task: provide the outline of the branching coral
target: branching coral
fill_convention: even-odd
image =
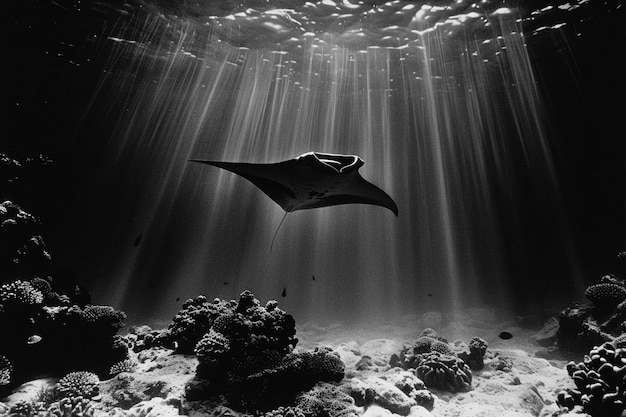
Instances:
[[[605,343],[599,347],[595,347],[583,358],[583,362],[579,363],[569,362],[566,369],[576,385],[576,389],[570,389],[560,392],[557,397],[558,404],[571,409],[576,405],[582,405],[584,411],[594,417],[598,416],[607,417],[620,416],[626,406],[626,348],[616,348],[610,343]]]
[[[89,399],[99,394],[99,385],[100,381],[97,375],[93,373],[85,371],[78,371],[69,373],[59,380],[56,386],[56,393],[59,398],[64,398],[79,397]]]
[[[12,307],[24,308],[39,305],[43,302],[43,294],[27,281],[19,280],[0,286],[0,303],[4,305],[6,310]]]
[[[451,355],[443,355],[436,352],[424,356],[416,369],[417,376],[430,388],[436,388],[452,392],[467,391],[471,389],[472,375],[470,369],[467,364],[455,356]]]
[[[110,375],[115,375],[124,372],[135,372],[138,366],[137,362],[131,359],[125,359],[111,366],[110,371],[109,370]]]
[[[72,321],[78,326],[83,328],[90,333],[95,333],[102,337],[109,337],[115,335],[119,329],[123,327],[123,322],[126,317],[125,313],[115,310],[113,307],[104,305],[86,305],[82,310],[77,306],[72,307],[68,312],[68,319]]]
[[[57,402],[51,404],[46,413],[46,417],[92,417],[94,414],[94,410],[90,401],[79,396],[78,397],[64,398]]]
[[[9,359],[2,355],[0,355],[0,386],[7,385],[11,382],[12,367]]]

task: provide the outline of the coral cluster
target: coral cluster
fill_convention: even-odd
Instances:
[[[487,347],[487,342],[479,338],[473,338],[468,345],[456,341],[454,346],[449,344],[446,340],[431,329],[425,329],[412,345],[405,346],[399,356],[393,354],[390,364],[394,366],[399,366],[405,369],[411,368],[416,369],[417,375],[430,388],[436,388],[453,392],[466,391],[471,389],[472,374],[470,367],[466,362],[473,363],[477,370],[484,366],[483,360]]]
[[[181,353],[189,354],[193,353],[196,345],[205,334],[209,332],[213,324],[214,320],[223,315],[232,314],[237,306],[237,302],[232,300],[230,301],[221,300],[217,298],[210,302],[205,296],[201,295],[186,301],[183,305],[181,310],[176,314],[168,328],[167,337],[177,344],[176,352]]]
[[[89,399],[99,394],[99,385],[100,381],[97,375],[93,373],[85,371],[78,371],[69,373],[59,380],[56,386],[56,394],[58,398],[63,398],[82,397],[86,399]]]
[[[4,272],[0,278],[0,282],[8,282],[20,276],[45,276],[49,272],[51,261],[51,256],[46,250],[44,242],[39,232],[39,224],[35,217],[21,209],[18,205],[9,201],[5,201],[0,204],[0,270]]]
[[[132,373],[137,369],[138,365],[134,360],[130,359],[125,359],[111,366],[110,371],[109,370],[110,375],[115,375],[124,372],[128,372]]]
[[[576,405],[582,405],[584,411],[594,417],[599,416],[605,417],[620,416],[626,407],[626,348],[617,348],[612,344],[607,342],[598,347],[594,347],[588,354],[584,356],[583,362],[577,363],[571,362],[567,364],[567,370],[576,385],[576,389],[569,389],[558,394],[557,401],[559,405],[571,409]]]
[[[61,302],[61,296],[56,296],[50,281],[37,278],[30,281],[17,280],[0,286],[0,320],[4,325],[4,330],[9,337],[0,338],[0,353],[12,366],[11,380],[6,385],[14,386],[40,374],[61,375],[76,369],[87,369],[103,376],[108,376],[111,365],[128,358],[128,348],[121,338],[115,334],[123,325],[125,314],[108,306],[80,305],[71,305]]]
[[[199,338],[194,350],[199,362],[196,372],[196,378],[187,387],[187,398],[208,397],[223,394],[232,406],[241,409],[271,409],[292,401],[297,394],[310,388],[320,381],[340,381],[344,374],[344,366],[338,355],[328,348],[317,348],[312,351],[292,352],[297,343],[295,336],[295,323],[292,316],[279,309],[276,301],[270,301],[263,307],[250,291],[244,291],[237,301],[225,302],[219,299],[208,305],[203,298],[197,297],[186,304],[181,313],[177,314],[176,324],[169,329],[184,344],[195,338],[201,326],[209,326],[204,335]],[[209,319],[199,317],[198,309],[209,315]],[[186,323],[190,327],[186,330],[181,323]]]
[[[599,283],[593,284],[586,289],[585,294],[590,303],[586,304],[574,303],[560,313],[559,328],[557,332],[557,346],[563,350],[583,353],[595,346],[614,339],[626,331],[626,282],[611,273],[602,277]]]

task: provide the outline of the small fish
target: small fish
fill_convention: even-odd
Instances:
[[[138,247],[141,242],[141,241],[143,237],[143,233],[141,233],[135,238],[134,242],[134,246],[137,247]]]
[[[316,277],[315,279],[315,275],[312,275],[312,280],[315,281]]]
[[[42,337],[38,335],[34,334],[27,339],[27,343],[30,345],[33,345],[40,342],[42,339]]]
[[[179,302],[180,301],[180,297],[177,297],[176,300],[176,302]]]
[[[223,285],[229,285],[229,283],[227,282],[223,282]]]
[[[506,340],[510,339],[514,336],[512,334],[506,331],[504,331],[500,333],[499,336],[501,339]]]
[[[282,297],[286,297],[287,293],[286,292],[286,287],[284,287],[282,293]]]
[[[428,297],[432,297],[434,295],[432,293],[428,293],[427,295]]]

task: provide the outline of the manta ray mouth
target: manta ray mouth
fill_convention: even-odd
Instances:
[[[318,161],[340,173],[351,170],[352,168],[356,168],[361,167],[359,163],[360,159],[357,155],[345,155],[325,153],[315,152],[310,152],[300,156],[299,158],[311,155],[315,157]]]

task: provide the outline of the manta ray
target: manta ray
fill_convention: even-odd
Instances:
[[[189,161],[210,165],[230,171],[250,181],[281,207],[287,213],[300,210],[347,204],[366,204],[379,206],[389,209],[397,216],[398,208],[393,199],[385,192],[362,177],[358,170],[365,163],[359,156],[313,152],[309,152],[292,159],[276,163],[259,164],[255,163],[226,162],[194,159]]]
[[[210,165],[230,171],[250,181],[281,207],[286,212],[274,235],[270,248],[271,253],[276,236],[288,213],[300,210],[347,204],[367,204],[379,206],[389,209],[398,217],[398,207],[392,198],[382,190],[364,179],[357,170],[365,163],[359,156],[312,152],[308,152],[290,160],[268,164],[252,163],[226,162],[194,159],[189,161]]]

